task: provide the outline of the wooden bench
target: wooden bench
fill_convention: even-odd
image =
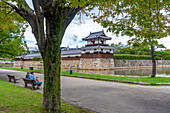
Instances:
[[[26,84],[32,84],[32,89],[35,89],[35,86],[40,84],[37,84],[33,81],[35,80],[25,79],[27,78],[22,78],[25,84],[25,87],[29,86]]]
[[[7,74],[8,78],[9,78],[9,82],[13,82],[11,80],[13,79],[13,81],[15,84],[17,80],[20,80],[20,78],[15,78],[15,76]]]

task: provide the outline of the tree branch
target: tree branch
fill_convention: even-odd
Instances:
[[[39,36],[37,40],[38,45],[42,54],[43,51],[42,51],[44,48],[45,40],[44,25],[44,16],[41,11],[42,10],[43,12],[43,9],[40,9],[40,7],[39,0],[32,0],[36,15],[36,19],[38,30],[38,34]]]
[[[0,6],[0,8],[12,8],[10,7],[4,7]]]
[[[30,25],[33,26],[35,25],[35,16],[32,11],[30,12],[27,10],[23,8],[19,8],[13,4],[10,3],[3,0],[2,0],[3,2],[10,6],[11,6],[11,8],[15,9],[15,13],[16,12],[22,17],[27,20]],[[29,7],[29,6],[28,5],[28,7]]]
[[[65,8],[64,8],[63,12],[63,16],[62,27],[60,37],[62,38],[64,34],[66,29],[71,22],[74,18],[77,13],[83,8],[81,7],[76,8],[78,9],[67,7]]]
[[[32,9],[30,8],[29,7],[26,3],[25,1],[26,0],[21,1],[24,2],[25,2],[25,6],[24,4],[25,8],[27,9],[21,8],[23,7],[19,8],[16,8],[18,7],[14,5],[3,0],[3,2],[10,6],[14,9],[15,9],[16,14],[17,13],[27,21],[30,25],[32,29],[32,33],[33,33],[38,43],[40,39],[39,40],[40,36],[39,38],[38,25],[36,19],[36,17],[33,11],[34,10],[30,11],[32,10],[25,10],[28,9]],[[39,49],[43,50],[40,48],[44,47],[40,45],[39,48]]]

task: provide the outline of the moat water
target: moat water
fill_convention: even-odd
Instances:
[[[142,69],[127,69],[111,70],[102,70],[98,71],[94,70],[83,70],[73,69],[73,72],[86,73],[102,74],[114,75],[123,76],[150,76],[151,74],[151,70],[152,72],[151,68],[146,68]],[[157,76],[162,77],[170,77],[170,67],[159,67],[157,68],[157,72],[156,76],[159,77]],[[68,71],[68,69],[63,69],[65,70],[61,70],[64,71]]]

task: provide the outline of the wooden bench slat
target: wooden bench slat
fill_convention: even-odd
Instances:
[[[27,86],[27,84],[32,84],[32,87],[34,90],[36,85],[39,85],[37,84],[32,80],[24,78],[23,78],[25,85],[26,88]]]
[[[17,80],[20,80],[20,78],[15,78],[15,76],[7,74],[7,75],[9,79],[9,81],[10,83],[12,78],[15,84]]]

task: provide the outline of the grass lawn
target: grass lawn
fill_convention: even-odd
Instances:
[[[7,69],[20,71],[30,71],[32,70],[27,69],[23,68],[25,69],[17,68],[5,67],[0,67],[0,69]],[[44,70],[33,69],[35,70],[32,71],[36,72],[44,72]]]
[[[151,85],[155,85],[157,83],[170,83],[170,77],[154,77],[154,78],[147,76],[148,77],[144,76],[138,77],[122,76],[117,76],[105,75],[97,74],[93,74],[79,73],[73,72],[73,74],[71,75],[77,76],[88,77],[92,77],[96,79],[103,78],[107,80],[114,80],[127,81],[138,82],[151,83]],[[61,74],[69,75],[69,71],[64,71],[66,72],[61,72]]]
[[[97,74],[93,74],[79,73],[73,72],[73,74],[71,75],[77,76],[88,77],[92,77],[96,79],[97,80],[100,78],[106,79],[106,81],[109,80],[107,81],[112,80],[127,81],[137,82],[150,83],[152,84],[150,85],[155,85],[157,83],[170,83],[170,77],[156,77],[152,78],[148,76],[147,77],[145,76],[138,77],[122,76],[117,76],[105,75]],[[2,69],[9,69],[21,71],[29,71],[29,69],[22,69],[22,70],[19,68],[12,68],[4,67],[0,67]],[[61,72],[61,74],[66,75],[70,75],[69,71],[63,71],[65,72]],[[35,72],[43,72],[43,70],[32,70]]]
[[[44,112],[42,106],[43,99],[43,95],[39,93],[26,89],[20,87],[9,83],[4,81],[1,81],[0,79],[0,113],[25,113],[42,113]],[[63,113],[92,113],[84,109],[82,109],[76,106],[71,105],[66,103],[62,103],[62,108],[61,106],[62,112]]]

